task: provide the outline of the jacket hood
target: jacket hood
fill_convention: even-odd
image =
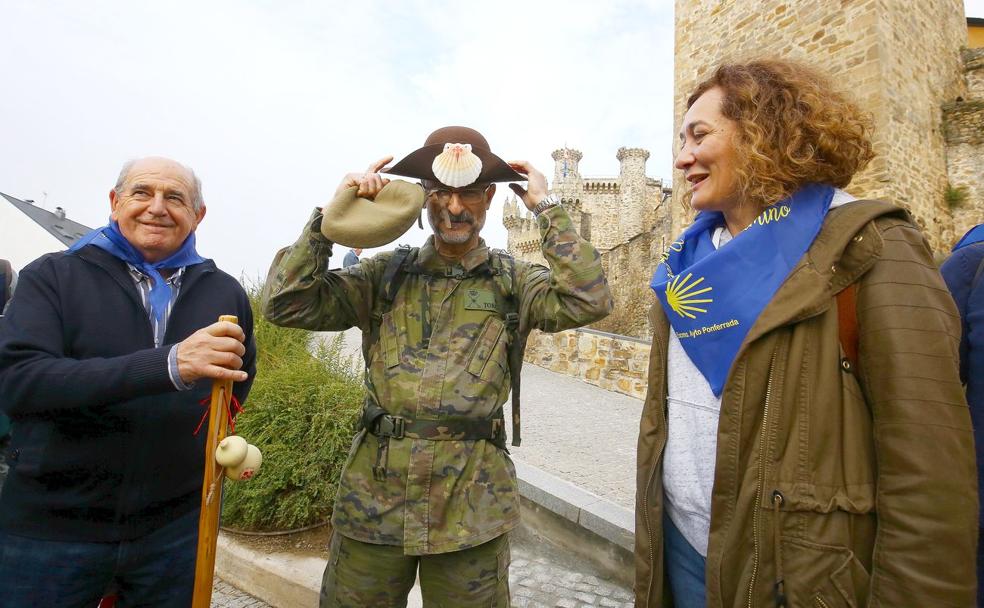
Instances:
[[[907,211],[893,204],[875,200],[858,200],[833,209],[828,213],[820,232],[807,252],[792,270],[786,280],[763,311],[745,339],[745,345],[771,330],[782,325],[797,322],[821,313],[830,307],[836,294],[855,281],[876,261],[883,246],[883,239],[874,221],[887,216],[907,223],[912,221]]]

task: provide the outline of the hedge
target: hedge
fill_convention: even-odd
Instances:
[[[257,446],[264,453],[261,472],[249,482],[225,482],[223,504],[223,526],[254,531],[290,530],[324,522],[330,517],[340,472],[348,453],[365,394],[360,376],[353,371],[350,358],[341,356],[341,335],[324,344],[313,332],[279,327],[265,320],[257,309],[261,286],[255,285],[248,289],[253,307],[258,355],[256,380],[244,405],[245,411],[237,417],[235,432]]]

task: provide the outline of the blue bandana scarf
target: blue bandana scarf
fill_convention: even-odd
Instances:
[[[90,244],[102,249],[119,259],[133,265],[152,279],[153,285],[150,291],[150,298],[151,309],[158,323],[162,322],[172,295],[172,288],[158,271],[162,269],[172,269],[201,263],[206,261],[198,255],[195,246],[195,236],[192,231],[177,251],[169,257],[155,263],[147,262],[141,253],[130,244],[120,231],[117,222],[111,220],[108,225],[94,230],[84,236],[67,251],[74,252]]]
[[[984,241],[984,224],[979,224],[967,232],[957,243],[951,251],[955,251],[961,248],[975,243]]]
[[[708,382],[716,396],[720,396],[731,365],[745,337],[760,314],[818,234],[834,193],[833,187],[820,184],[808,184],[788,198],[765,209],[751,225],[720,249],[715,249],[711,240],[714,230],[725,223],[721,212],[702,212],[678,240],[671,244],[657,268],[651,283],[685,351]]]

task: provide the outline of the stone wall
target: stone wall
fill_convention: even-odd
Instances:
[[[602,388],[642,399],[646,391],[650,343],[646,340],[581,328],[550,334],[534,330],[529,337],[525,360],[555,372],[566,374]]]
[[[960,48],[966,41],[967,33],[961,0],[853,0],[849,2],[817,2],[813,0],[676,0],[675,75],[675,126],[681,122],[688,93],[720,62],[768,55],[804,60],[827,70],[874,117],[876,158],[847,189],[858,196],[884,198],[908,207],[925,229],[930,242],[937,250],[948,247],[954,239],[953,221],[945,200],[947,181],[946,153],[942,125],[942,106],[963,94]],[[679,171],[674,173],[673,233],[678,233],[691,219],[692,214],[681,205],[685,184]]]
[[[958,238],[975,225],[984,221],[984,48],[963,50],[967,86],[965,95],[960,100],[944,105],[944,131],[947,148],[947,167],[950,187],[963,198],[952,210],[954,223],[954,235]]]
[[[602,253],[602,263],[615,303],[614,311],[606,318],[591,325],[592,329],[618,334],[648,339],[651,334],[647,312],[652,304],[658,300],[649,286],[655,266],[655,261],[668,243],[666,238],[654,230],[636,236],[628,242]]]

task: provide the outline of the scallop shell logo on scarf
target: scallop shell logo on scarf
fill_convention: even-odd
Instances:
[[[440,182],[450,187],[455,188],[466,186],[475,182],[481,173],[482,167],[481,159],[472,152],[471,144],[446,143],[443,152],[436,157],[432,164],[432,169],[435,176]]]
[[[702,306],[712,303],[713,299],[706,295],[702,298],[698,297],[712,291],[712,287],[706,286],[696,289],[704,280],[703,276],[691,282],[692,273],[688,273],[685,277],[675,276],[667,285],[665,291],[667,301],[670,306],[679,316],[695,319],[694,312],[707,313],[707,309]]]

